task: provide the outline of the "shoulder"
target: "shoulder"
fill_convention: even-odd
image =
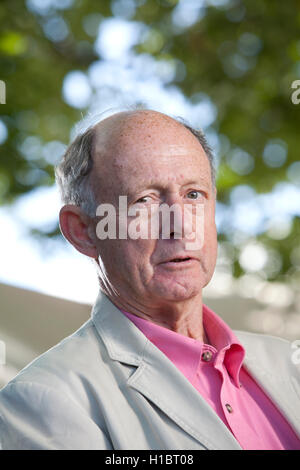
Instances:
[[[67,337],[26,366],[16,377],[0,390],[0,439],[4,449],[59,448],[109,448],[109,444],[106,434],[106,427],[99,405],[101,397],[94,393],[95,388],[99,392],[106,389],[106,383],[110,374],[109,365],[105,356],[106,350],[94,326],[92,321],[88,320],[79,330]],[[83,435],[82,429],[86,430]]]
[[[101,359],[104,353],[101,340],[91,320],[88,320],[75,332],[61,341],[50,349],[35,359],[18,373],[9,383],[4,389],[9,385],[15,387],[21,384],[28,383],[49,387],[51,389],[65,391],[72,389],[79,376],[83,377],[93,373],[94,368],[103,362]],[[0,395],[3,389],[0,391]]]
[[[235,333],[241,342],[250,347],[256,347],[263,348],[276,347],[276,349],[285,350],[290,349],[291,345],[291,342],[287,340],[280,337],[259,333],[255,333],[244,331],[238,330],[234,330]]]
[[[280,357],[290,355],[292,351],[291,346],[291,342],[283,338],[259,333],[255,333],[243,331],[235,331],[236,335],[246,350],[251,356],[253,355],[257,356],[258,355],[264,356],[269,355],[275,355]]]
[[[282,371],[283,374],[289,374],[297,376],[299,380],[300,364],[300,349],[297,350],[298,341],[291,341],[275,336],[256,333],[252,333],[243,331],[234,331],[246,351],[246,358],[254,361],[270,371],[274,369],[278,371]]]

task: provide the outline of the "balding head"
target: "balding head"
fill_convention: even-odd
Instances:
[[[182,120],[174,119],[160,112],[149,110],[135,110],[119,112],[97,123],[78,136],[70,145],[64,155],[61,162],[55,169],[56,179],[59,186],[63,202],[67,204],[74,204],[80,207],[90,216],[94,216],[97,205],[97,185],[92,171],[96,161],[97,174],[101,176],[101,166],[105,166],[111,157],[121,155],[122,149],[127,151],[130,147],[140,151],[148,145],[154,145],[153,137],[155,133],[157,142],[157,131],[159,130],[161,141],[165,139],[166,131],[173,133],[175,146],[179,128],[185,127],[191,138],[196,138],[204,151],[209,161],[212,181],[215,185],[215,171],[212,152],[202,132],[194,129]],[[138,160],[138,154],[134,157]]]
[[[141,138],[146,138],[147,140],[151,140],[151,134],[159,128],[162,134],[162,139],[165,130],[168,128],[178,129],[178,127],[183,125],[171,117],[159,112],[150,110],[138,110],[134,111],[121,112],[113,115],[105,119],[94,126],[96,146],[106,148],[108,151],[120,142],[131,144],[138,136],[140,134]]]
[[[151,110],[136,110],[138,111],[121,112],[107,118],[94,126],[95,133],[94,136],[94,150],[95,154],[102,155],[109,158],[113,155],[119,154],[122,150],[139,145],[139,151],[150,145],[160,144],[164,140],[167,133],[173,132],[174,146],[176,143],[176,137],[180,128],[182,129],[183,125],[167,115]],[[188,130],[185,131],[190,134]],[[154,135],[156,140],[154,142]]]

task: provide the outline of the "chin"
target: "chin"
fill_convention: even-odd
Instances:
[[[154,296],[167,301],[177,302],[184,301],[188,300],[200,294],[201,292],[201,285],[194,282],[190,283],[169,282],[163,283],[163,282],[156,286],[153,292]]]

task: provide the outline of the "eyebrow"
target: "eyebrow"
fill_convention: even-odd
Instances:
[[[141,184],[137,187],[133,188],[131,187],[127,189],[129,189],[128,194],[136,194],[142,191],[145,191],[153,189],[159,191],[160,191],[166,187],[161,185],[157,183],[153,180],[153,181],[147,184]],[[197,180],[193,179],[188,181],[181,185],[179,186],[181,187],[194,186],[205,186],[206,189],[209,189],[210,185],[210,183],[204,179],[202,178],[201,178]]]

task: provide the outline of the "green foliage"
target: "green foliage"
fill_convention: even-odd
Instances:
[[[74,69],[83,71],[96,57],[92,47],[94,39],[86,34],[81,23],[84,17],[94,11],[92,2],[77,2],[72,9],[61,11],[49,10],[48,15],[35,15],[26,8],[26,3],[15,0],[5,0],[0,3],[0,20],[3,27],[0,36],[0,62],[1,78],[6,84],[6,105],[1,105],[1,118],[8,128],[8,138],[1,146],[0,172],[2,184],[0,182],[0,203],[12,202],[18,196],[40,185],[48,185],[53,183],[53,166],[42,157],[33,159],[25,158],[19,148],[27,136],[36,136],[44,143],[55,140],[68,143],[70,130],[75,121],[82,116],[63,101],[61,92],[63,79],[68,72]],[[58,15],[64,17],[69,29],[69,34],[65,40],[56,42],[45,37],[43,27],[49,19]],[[110,15],[109,2],[101,2],[103,15]]]
[[[133,20],[146,24],[150,28],[136,48],[136,53],[147,53],[159,60],[175,61],[177,68],[173,83],[182,90],[187,98],[196,103],[205,93],[216,107],[217,117],[211,128],[228,143],[219,152],[218,200],[228,204],[232,188],[243,183],[249,185],[259,193],[270,192],[279,181],[287,181],[287,170],[292,163],[299,160],[298,139],[300,124],[300,107],[291,102],[291,83],[300,77],[300,18],[299,1],[293,0],[284,3],[266,0],[230,0],[226,2],[203,2],[207,5],[197,20],[186,26],[174,23],[174,12],[178,2],[174,0],[137,0]],[[99,2],[77,0],[68,8],[45,11],[41,14],[34,13],[27,8],[25,3],[14,0],[3,0],[0,4],[0,21],[3,26],[0,35],[0,79],[5,81],[7,88],[7,103],[1,106],[1,118],[8,128],[8,137],[0,147],[0,203],[6,203],[40,185],[53,184],[53,166],[41,155],[25,157],[20,148],[27,136],[37,136],[42,144],[55,140],[68,144],[70,128],[81,116],[80,112],[67,105],[62,98],[62,85],[65,75],[72,70],[85,70],[97,58],[93,49],[96,29],[91,27],[89,34],[84,26],[85,19],[92,19],[96,23],[112,15],[112,1],[106,0]],[[296,275],[299,271],[300,259],[296,252],[299,235],[299,218],[295,218],[290,232],[284,240],[275,240],[266,233],[259,235],[258,240],[268,247],[280,253],[282,268],[269,279]],[[45,36],[45,23],[55,17],[63,18],[69,30],[67,36],[59,41]],[[267,143],[279,143],[286,152],[286,158],[277,164],[263,157]],[[240,152],[239,159],[249,159],[249,170],[238,171],[232,158],[238,148]],[[244,271],[236,259],[233,272],[238,276]],[[222,233],[221,239],[227,240]]]

